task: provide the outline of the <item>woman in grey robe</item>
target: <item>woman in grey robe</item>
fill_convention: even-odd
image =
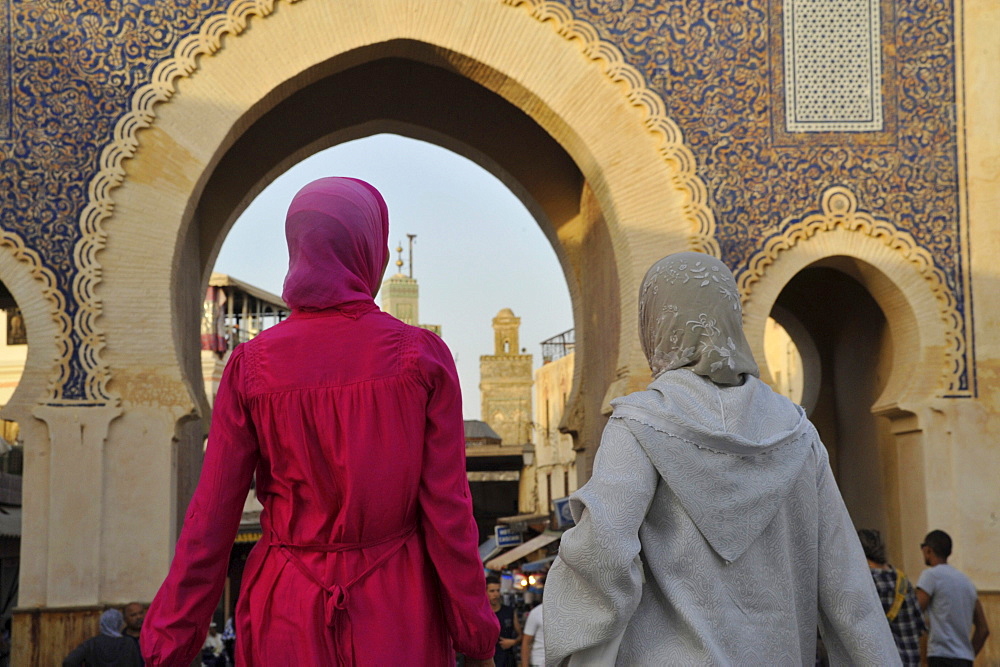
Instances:
[[[577,525],[563,536],[559,554],[546,581],[546,663],[642,665],[813,665],[819,627],[832,664],[898,665],[899,659],[857,536],[831,472],[825,448],[802,409],[763,384],[743,332],[739,295],[731,272],[719,261],[705,254],[687,252],[665,257],[650,268],[640,291],[640,336],[655,379],[647,389],[613,401],[614,411],[604,433],[591,480],[573,495],[570,502]]]

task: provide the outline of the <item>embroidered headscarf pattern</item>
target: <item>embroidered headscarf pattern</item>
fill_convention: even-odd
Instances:
[[[687,368],[721,385],[741,385],[745,374],[759,376],[758,368],[744,334],[739,294],[732,273],[720,260],[705,254],[694,252],[683,252],[667,256],[654,264],[646,274],[640,291],[639,306],[639,324],[641,341],[654,378],[669,370]]]

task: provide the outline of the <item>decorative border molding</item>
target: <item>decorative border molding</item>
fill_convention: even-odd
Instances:
[[[901,255],[924,279],[937,301],[939,316],[945,327],[947,339],[945,350],[948,370],[946,374],[949,397],[973,396],[972,391],[961,388],[961,379],[967,372],[974,373],[974,368],[967,368],[965,342],[962,333],[963,320],[945,275],[934,263],[932,255],[918,244],[910,234],[894,226],[890,221],[859,210],[857,197],[849,188],[833,185],[821,195],[821,210],[802,217],[788,217],[781,224],[782,232],[767,239],[763,248],[751,257],[746,268],[738,274],[737,281],[744,305],[750,299],[755,284],[761,280],[780,254],[821,233],[840,229],[863,234],[879,241]]]
[[[645,125],[658,139],[658,152],[671,168],[673,184],[686,195],[688,201],[683,209],[687,218],[693,222],[693,231],[689,239],[690,249],[699,251],[718,257],[721,253],[715,234],[715,216],[708,203],[709,199],[707,187],[697,173],[697,163],[693,151],[684,143],[682,132],[677,124],[668,117],[663,99],[648,87],[644,76],[634,67],[627,63],[621,50],[614,44],[601,38],[596,28],[589,23],[575,19],[572,11],[562,3],[551,0],[500,0],[506,5],[523,8],[540,23],[551,22],[558,34],[570,41],[576,40],[582,53],[590,60],[601,63],[604,73],[615,83],[625,84],[629,103],[643,112]]]
[[[199,57],[213,54],[220,50],[225,35],[238,35],[243,32],[252,16],[266,17],[273,11],[275,0],[235,0],[225,12],[208,17],[198,32],[185,38],[177,45],[173,57],[160,63],[154,68],[150,82],[139,88],[132,96],[131,110],[116,122],[112,139],[101,152],[100,169],[91,181],[88,190],[88,202],[80,217],[81,237],[74,249],[74,259],[78,272],[73,281],[73,294],[79,305],[73,324],[80,338],[80,348],[76,353],[86,375],[85,392],[88,400],[106,403],[113,400],[107,389],[109,370],[100,353],[106,344],[97,323],[102,311],[101,301],[96,294],[96,287],[101,280],[101,268],[96,255],[105,247],[107,234],[102,225],[114,211],[113,190],[122,184],[125,176],[124,161],[132,157],[138,147],[138,132],[151,126],[156,116],[155,105],[170,100],[176,89],[176,80],[189,76],[199,68]],[[73,350],[67,341],[59,341],[65,356],[61,361],[66,368]],[[283,0],[292,4],[300,0]]]
[[[55,273],[46,267],[36,251],[26,246],[23,239],[15,233],[8,230],[0,229],[0,247],[9,250],[15,259],[29,267],[31,276],[42,284],[42,295],[49,304],[49,312],[57,327],[56,344],[59,351],[58,362],[58,373],[49,382],[47,393],[50,401],[59,401],[62,384],[69,375],[69,359],[72,352],[70,341],[71,320],[67,314],[65,297],[58,287],[58,282]]]

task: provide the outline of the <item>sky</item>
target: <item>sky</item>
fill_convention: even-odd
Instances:
[[[389,205],[391,262],[386,277],[396,272],[396,245],[403,245],[403,262],[408,260],[407,234],[416,234],[413,252],[413,275],[420,287],[420,323],[442,325],[442,336],[455,357],[463,392],[463,410],[466,419],[480,419],[479,356],[494,353],[492,319],[502,308],[510,308],[521,320],[520,345],[533,355],[533,368],[541,366],[540,342],[574,327],[567,283],[552,247],[527,209],[496,177],[466,158],[435,145],[395,135],[381,134],[341,144],[316,154],[292,167],[264,190],[241,215],[224,241],[214,269],[279,295],[288,263],[283,230],[285,210],[297,190],[311,180],[326,176],[349,176],[364,179],[378,188]]]

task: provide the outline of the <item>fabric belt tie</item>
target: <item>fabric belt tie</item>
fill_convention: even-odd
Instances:
[[[349,598],[349,589],[372,573],[399,551],[416,529],[415,524],[398,533],[376,540],[354,543],[318,543],[296,544],[277,539],[272,530],[266,548],[277,547],[290,563],[312,583],[325,592],[324,614],[326,625],[333,630],[339,665],[354,665],[353,636],[348,606]],[[359,574],[346,584],[334,583],[328,586],[312,571],[293,550],[300,550],[331,553],[362,550],[385,544],[393,544]]]

